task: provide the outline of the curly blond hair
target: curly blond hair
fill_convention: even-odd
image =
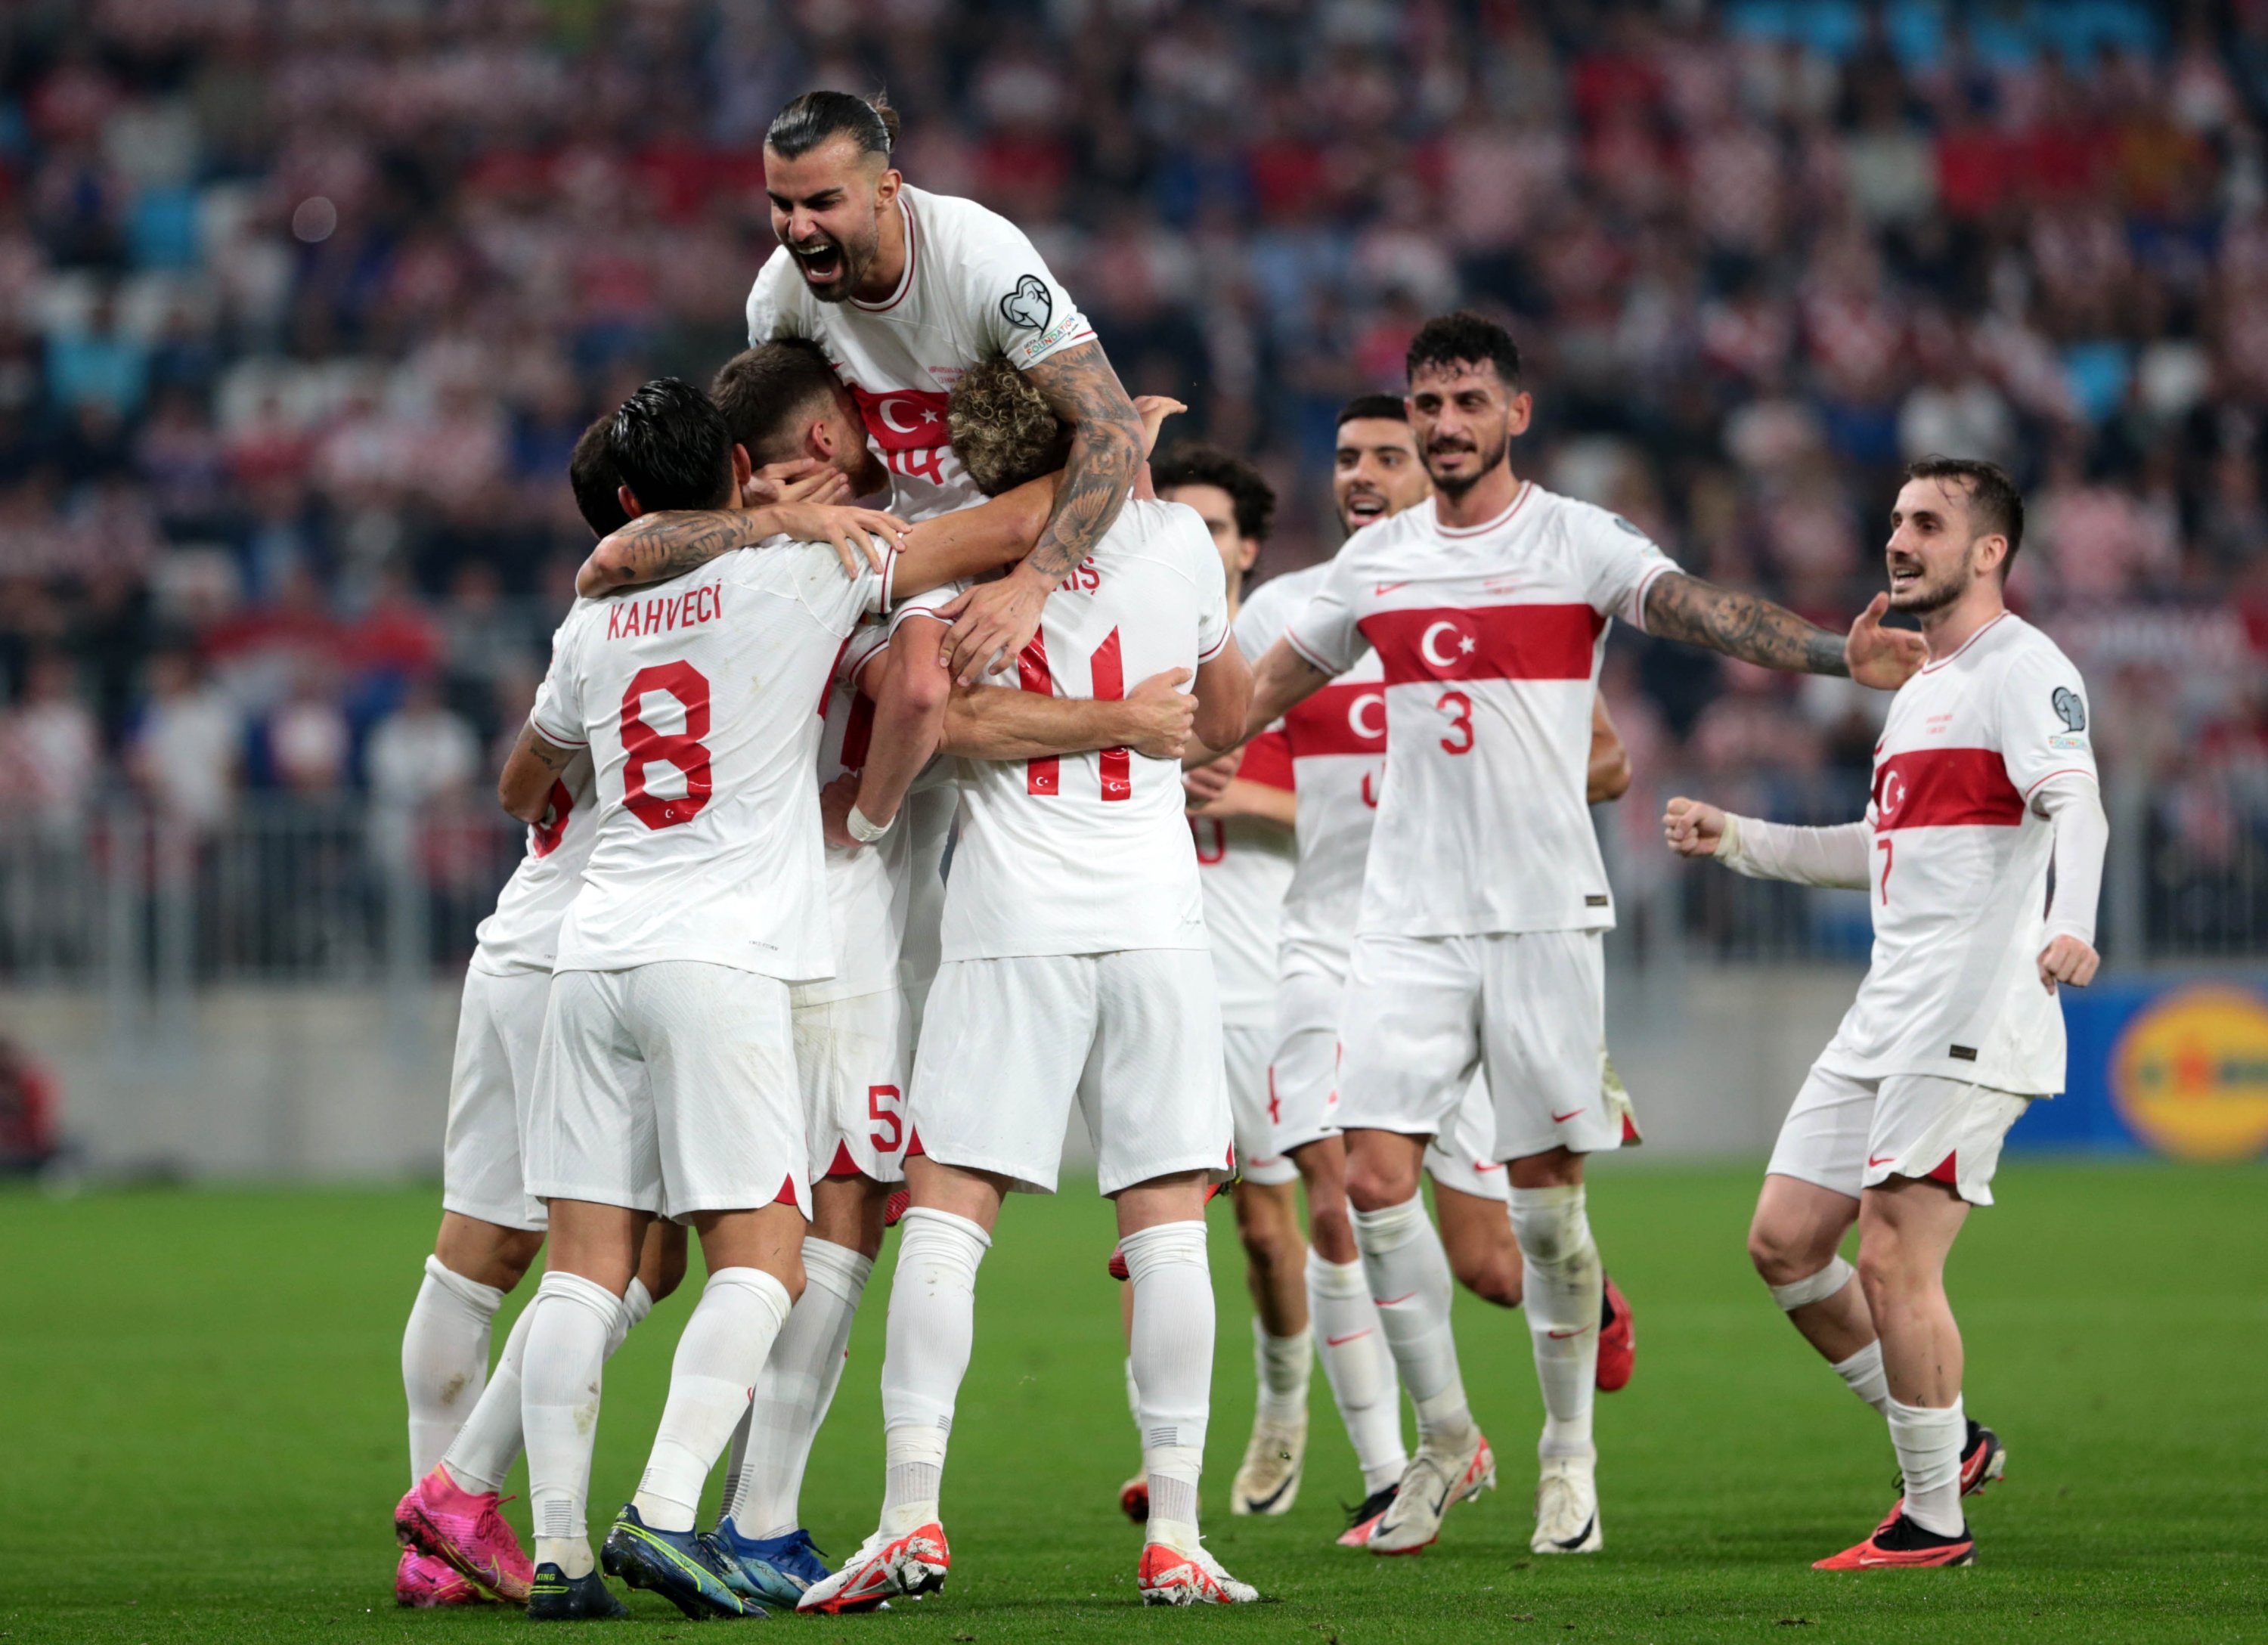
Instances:
[[[980,490],[990,497],[1062,467],[1069,455],[1070,433],[1033,384],[1002,355],[980,360],[964,372],[950,393],[946,416],[952,449]]]

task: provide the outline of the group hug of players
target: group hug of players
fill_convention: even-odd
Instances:
[[[1015,227],[976,205],[904,186],[886,105],[814,92],[773,122],[763,159],[780,246],[749,296],[749,343],[710,387],[653,381],[585,433],[570,478],[599,543],[499,790],[529,840],[468,970],[451,1095],[442,1226],[403,1339],[413,1485],[396,1509],[402,1604],[522,1602],[538,1620],[620,1615],[600,1570],[703,1617],[865,1610],[941,1587],[952,1565],[939,1501],[980,1267],[1008,1191],[1052,1191],[1074,1103],[1116,1209],[1140,1470],[1123,1500],[1146,1529],[1136,1580],[1145,1603],[1238,1603],[1258,1597],[1201,1545],[1198,1504],[1216,1330],[1203,1207],[1227,1180],[1252,1270],[1260,1401],[1232,1509],[1282,1513],[1301,1482],[1310,1364],[1319,1356],[1364,1476],[1346,1545],[1415,1555],[1497,1472],[1466,1397],[1449,1317],[1454,1279],[1527,1316],[1544,1409],[1532,1548],[1574,1556],[1602,1546],[1593,1399],[1631,1377],[1635,1331],[1586,1220],[1584,1158],[1638,1136],[1604,1047],[1602,939],[1614,911],[1588,810],[1629,780],[1595,687],[1609,623],[1892,692],[1864,820],[1802,829],[1670,800],[1668,846],[1750,875],[1867,889],[1876,942],[1859,997],[1796,1097],[1769,1166],[1749,1244],[1773,1297],[1847,1385],[1885,1416],[1903,1475],[1899,1502],[1828,1569],[1965,1564],[1974,1552],[1961,1500],[2001,1474],[2001,1442],[1966,1415],[1943,1263],[2024,1104],[2062,1088],[2061,984],[2087,984],[2105,835],[2081,680],[2054,644],[2002,604],[2023,505],[1999,468],[1952,458],[1914,465],[1891,509],[1887,590],[1841,635],[1684,573],[1630,521],[1517,478],[1509,454],[1531,411],[1511,336],[1471,314],[1429,321],[1409,349],[1407,396],[1358,399],[1336,431],[1336,557],[1243,593],[1274,499],[1248,465],[1201,447],[1149,453],[1172,402],[1129,400],[1079,309]],[[832,1571],[803,1529],[798,1496],[887,1219],[902,1228],[880,1375],[887,1462],[878,1530]],[[593,1555],[586,1498],[607,1358],[683,1274],[689,1227],[709,1276],[681,1333],[648,1466]],[[542,1280],[490,1371],[490,1322],[549,1239]],[[526,1451],[534,1557],[497,1513],[501,1484]],[[721,1519],[697,1523],[705,1482],[730,1450]]]

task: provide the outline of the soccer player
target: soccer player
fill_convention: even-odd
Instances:
[[[1778,825],[1681,797],[1667,805],[1666,837],[1681,855],[1712,857],[1748,876],[1867,889],[1875,935],[1870,964],[1853,1005],[1798,1093],[1771,1159],[1749,1241],[1753,1263],[1797,1328],[1860,1398],[1885,1415],[1902,1472],[1902,1499],[1867,1538],[1816,1566],[1839,1570],[1969,1564],[1975,1553],[1960,1501],[2000,1475],[2006,1456],[1997,1436],[1964,1415],[1962,1339],[1943,1287],[1943,1266],[1971,1205],[1992,1205],[1990,1184],[2006,1132],[2031,1103],[2064,1088],[2066,1037],[2057,989],[2089,984],[2099,964],[2092,937],[2108,827],[2099,796],[2084,682],[2054,642],[2004,606],[2007,572],[2022,542],[2023,503],[2007,473],[1985,461],[1932,457],[1911,464],[1891,513],[1886,554],[1891,607],[1919,619],[1930,660],[1896,693],[1877,748],[1866,820],[1826,829]],[[1857,1270],[1837,1253],[1854,1221],[1860,1234]]]
[[[1484,1068],[1495,1110],[1494,1155],[1506,1162],[1531,1340],[1546,1411],[1533,1550],[1583,1553],[1601,1546],[1592,1420],[1604,1280],[1584,1209],[1583,1154],[1621,1146],[1625,1114],[1602,1076],[1602,931],[1612,922],[1611,899],[1585,801],[1597,669],[1612,616],[1769,667],[1841,675],[1893,688],[1918,663],[1919,637],[1880,629],[1881,599],[1840,639],[1777,606],[1688,577],[1628,521],[1517,479],[1508,453],[1532,414],[1513,338],[1494,321],[1462,313],[1428,321],[1410,346],[1407,409],[1435,491],[1433,500],[1356,534],[1258,668],[1246,734],[1257,734],[1374,647],[1383,668],[1388,757],[1340,1018],[1339,1107],[1356,1236],[1381,1326],[1418,1412],[1419,1445],[1367,1545],[1377,1554],[1410,1553],[1436,1539],[1446,1507],[1484,1486],[1491,1457],[1465,1398],[1449,1322],[1450,1271],[1418,1190],[1427,1140],[1445,1130],[1476,1066]]]
[[[806,1594],[801,1609],[839,1612],[940,1587],[951,1566],[939,1506],[947,1434],[971,1349],[975,1276],[1008,1191],[1052,1191],[1070,1107],[1078,1103],[1099,1143],[1100,1189],[1114,1200],[1134,1300],[1133,1346],[1152,1509],[1138,1580],[1145,1603],[1232,1603],[1257,1597],[1223,1571],[1197,1541],[1197,1484],[1209,1403],[1213,1313],[1202,1210],[1206,1184],[1228,1162],[1231,1125],[1221,1076],[1219,1020],[1197,874],[1176,765],[1115,748],[1075,758],[971,765],[946,898],[943,959],[917,1052],[909,1118],[924,1152],[906,1163],[909,1190],[882,1379],[887,1470],[880,1525],[838,1574]],[[1131,675],[1172,666],[1194,668],[1197,736],[1231,741],[1241,732],[1249,675],[1230,632],[1221,561],[1189,510],[1146,500],[1129,503],[1099,548],[1049,600],[1041,632],[1018,660],[1024,686],[1034,693],[1109,698]],[[952,396],[954,453],[988,491],[1053,466],[1066,437],[1032,383],[999,360],[964,373]]]
[[[808,1171],[788,988],[832,970],[814,766],[822,722],[811,712],[861,611],[883,608],[898,579],[909,593],[1009,563],[1015,552],[959,542],[911,549],[844,579],[816,543],[726,555],[655,590],[581,605],[563,626],[542,691],[499,784],[506,810],[531,822],[544,815],[550,782],[588,748],[600,813],[591,857],[563,926],[529,1113],[522,1127],[529,1192],[549,1202],[553,1250],[527,1332],[522,1401],[538,1550],[529,1616],[550,1620],[619,1613],[594,1568],[584,1518],[604,1351],[645,1224],[660,1215],[700,1233],[710,1278],[679,1346],[669,1394],[644,1479],[606,1542],[608,1571],[662,1593],[691,1616],[754,1614],[728,1582],[730,1557],[693,1530],[698,1496],[801,1286]],[[724,509],[742,480],[722,417],[699,391],[668,379],[642,387],[616,414],[608,443],[628,508]]]
[[[524,1191],[519,1130],[537,1055],[559,924],[580,882],[595,830],[588,758],[576,758],[554,778],[546,816],[529,830],[526,853],[478,932],[460,1007],[444,1161],[444,1219],[405,1332],[401,1366],[409,1401],[412,1487],[396,1507],[397,1532],[405,1543],[395,1579],[398,1602],[416,1606],[479,1602],[489,1593],[524,1604],[533,1569],[514,1533],[496,1509],[504,1477],[520,1451],[519,1380],[528,1315],[524,1311],[489,1378],[488,1328],[504,1295],[515,1287],[542,1244],[546,1209]],[[569,478],[583,517],[600,538],[628,522],[606,445],[612,418],[597,419],[576,444]],[[685,1261],[682,1229],[659,1223],[651,1232],[608,1350],[679,1282]],[[758,527],[821,535],[887,524],[860,511],[816,506],[804,500],[835,490],[806,480],[756,515]]]

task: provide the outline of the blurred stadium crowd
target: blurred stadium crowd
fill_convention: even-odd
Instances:
[[[18,0],[0,28],[0,809],[63,824],[129,783],[177,820],[217,824],[248,790],[482,804],[497,738],[517,727],[586,539],[560,477],[576,431],[648,374],[706,375],[740,340],[743,294],[770,247],[757,143],[771,112],[806,86],[887,87],[907,121],[900,166],[920,186],[982,198],[1025,225],[1087,309],[1129,387],[1189,398],[1190,428],[1259,456],[1286,496],[1264,572],[1301,564],[1334,547],[1324,484],[1334,409],[1352,393],[1399,384],[1403,346],[1422,315],[1464,301],[1507,312],[1531,358],[1538,426],[1516,467],[1629,514],[1694,571],[1764,590],[1838,628],[1879,582],[1879,520],[1902,458],[1932,449],[1992,456],[2015,468],[2034,505],[2016,594],[2090,675],[2108,766],[2154,776],[2184,838],[2250,827],[2242,796],[2268,782],[2259,657],[2268,643],[2268,0],[2150,6],[2126,0],[1617,4],[1601,0]],[[1608,687],[1639,771],[1705,770],[1726,802],[1769,807],[1776,783],[1862,793],[1875,705],[1630,638],[1616,650]]]

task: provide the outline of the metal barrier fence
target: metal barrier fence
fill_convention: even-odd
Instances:
[[[521,830],[485,805],[414,815],[361,802],[261,798],[218,829],[203,832],[129,808],[76,823],[20,818],[0,821],[0,985],[107,987],[122,999],[240,983],[423,987],[458,968],[522,849]],[[1727,786],[1723,779],[1646,783],[1599,818],[1621,920],[1610,951],[1626,966],[1865,961],[1870,935],[1864,895],[1756,882],[1670,857],[1659,842],[1660,800],[1681,790],[1780,821],[1838,822],[1861,815],[1864,786],[1848,779],[1768,778]],[[2102,906],[2101,941],[2112,967],[2268,955],[2268,780],[2226,776],[2111,786],[2112,842]]]

